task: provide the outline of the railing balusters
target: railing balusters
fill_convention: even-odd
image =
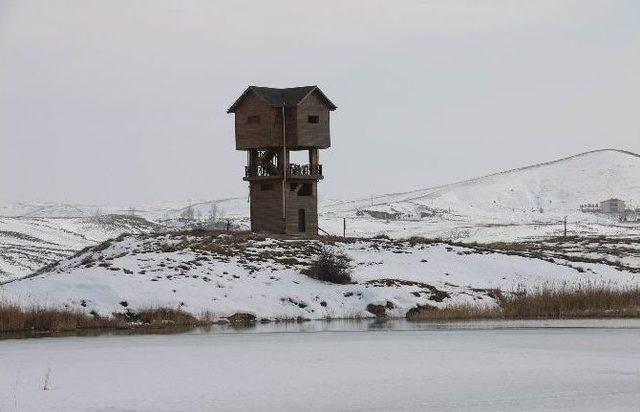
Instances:
[[[288,164],[287,169],[287,175],[294,176],[322,176],[322,164],[307,164],[303,165],[297,164]],[[280,170],[278,175],[270,175],[268,170],[261,165],[253,165],[251,166],[245,166],[245,177],[278,176],[282,174]]]

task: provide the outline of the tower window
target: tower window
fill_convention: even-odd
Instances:
[[[308,123],[312,123],[316,124],[319,123],[319,116],[317,115],[309,115],[308,118]]]
[[[303,183],[301,186],[301,187],[298,192],[298,196],[312,196],[313,189],[312,188],[312,184],[308,183]]]
[[[247,121],[248,124],[259,124],[260,122],[260,116],[258,115],[250,115],[252,116],[248,116]]]
[[[312,196],[313,192],[313,187],[311,183],[290,183],[290,192],[293,192],[297,194],[297,196]]]

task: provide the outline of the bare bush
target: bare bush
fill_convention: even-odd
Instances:
[[[180,309],[166,308],[159,307],[157,308],[150,308],[141,310],[137,312],[137,316],[140,321],[150,326],[156,327],[172,325],[173,326],[200,326],[203,322],[191,314]]]
[[[347,284],[352,283],[351,273],[352,271],[351,258],[344,253],[332,251],[323,247],[315,260],[305,269],[301,273],[312,278],[322,281],[338,284]]]

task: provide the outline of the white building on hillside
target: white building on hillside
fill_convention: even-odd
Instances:
[[[615,198],[613,198],[600,202],[600,213],[606,213],[611,214],[624,213],[625,211],[625,201]]]

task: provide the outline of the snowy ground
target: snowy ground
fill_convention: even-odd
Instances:
[[[347,219],[347,236],[366,237],[383,234],[396,238],[419,236],[466,242],[510,242],[542,239],[561,235],[563,231],[562,221],[567,218],[569,236],[587,236],[640,237],[640,223],[638,213],[629,216],[630,222],[619,222],[618,216],[578,212],[583,203],[596,203],[611,197],[622,198],[630,209],[640,208],[640,155],[616,150],[599,150],[545,163],[436,187],[390,194],[375,194],[362,198],[332,199],[323,197],[326,186],[331,184],[330,175],[319,187],[319,225],[322,230],[332,235],[343,235],[343,218]],[[132,214],[160,225],[162,231],[185,228],[180,218],[189,209],[200,223],[215,209],[218,218],[231,219],[235,228],[249,229],[249,205],[246,196],[196,201],[178,201],[138,205],[85,205],[44,202],[38,203],[0,202],[0,281],[23,276],[48,263],[70,255],[84,247],[128,231],[148,231],[148,227],[132,229],[126,225],[86,225],[98,213],[125,216]]]
[[[367,198],[325,200],[321,205],[320,227],[333,234],[342,234],[343,218],[347,218],[347,233],[351,236],[370,236],[382,233],[399,238],[417,235],[458,241],[491,242],[501,241],[508,242],[538,239],[562,235],[565,216],[568,222],[568,234],[578,236],[640,236],[640,223],[637,214],[630,215],[630,222],[619,223],[618,216],[579,212],[580,204],[595,203],[613,197],[623,199],[628,209],[640,208],[640,156],[632,153],[614,150],[600,150],[581,154],[567,158],[441,186],[393,194],[373,194]]]
[[[101,205],[48,203],[0,202],[0,282],[25,276],[48,264],[70,256],[81,249],[118,236],[123,233],[147,233],[151,231],[165,231],[181,229],[197,223],[185,221],[179,218],[190,203],[185,202],[168,202],[132,207]],[[192,207],[196,216],[205,219],[212,205],[216,205],[220,217],[228,217],[234,221],[234,230],[240,225],[244,228],[248,228],[248,207],[245,199],[231,198],[205,202],[193,202]]]
[[[24,305],[40,305],[71,308],[106,315],[158,306],[180,308],[197,315],[207,312],[221,319],[242,311],[267,319],[372,317],[369,305],[382,306],[389,317],[404,317],[409,310],[419,305],[437,307],[453,304],[497,305],[489,290],[498,288],[507,292],[525,288],[590,285],[605,285],[615,288],[640,287],[640,242],[623,239],[614,244],[606,243],[616,239],[600,239],[579,247],[588,252],[586,257],[572,252],[577,244],[565,241],[550,242],[543,248],[537,243],[519,245],[467,246],[423,240],[414,242],[382,239],[353,239],[345,241],[285,240],[249,235],[215,235],[206,233],[130,235],[88,250],[34,276],[0,285],[0,299]],[[323,246],[346,254],[353,259],[353,284],[337,285],[319,281],[300,274]]]
[[[33,217],[17,216],[7,217],[0,216],[0,282],[30,274],[41,267],[69,256],[82,248],[96,244],[125,232],[134,233],[142,233],[156,230],[159,226],[143,218],[124,215],[103,215],[95,217]]]
[[[476,221],[472,218],[438,219],[403,219],[393,220],[377,219],[367,216],[349,216],[346,221],[346,235],[354,237],[371,237],[383,234],[398,239],[414,236],[437,238],[454,241],[487,243],[492,242],[515,242],[531,240],[543,240],[550,237],[562,236],[564,232],[562,216],[557,216],[547,221],[528,221],[514,222],[499,220]],[[591,237],[595,236],[640,237],[640,222],[621,223],[610,219],[600,218],[583,214],[574,214],[569,219],[567,230],[567,236],[576,236]],[[319,227],[331,235],[343,235],[343,217],[332,217],[330,213],[319,216]]]
[[[640,406],[640,329],[561,328],[556,329],[456,330],[284,333],[190,334],[184,335],[32,339],[0,341],[0,411],[194,411],[209,410],[232,411],[397,411],[430,410],[453,411],[475,410],[498,411],[637,411]]]
[[[470,220],[476,223],[492,223],[515,224],[558,221],[568,214],[573,222],[582,216],[585,220],[604,221],[604,218],[578,212],[580,204],[595,203],[614,197],[625,200],[628,208],[640,207],[640,155],[616,150],[598,150],[546,163],[506,171],[465,181],[434,187],[406,192],[379,195],[374,194],[369,198],[338,200],[323,205],[323,212],[342,215],[359,210],[364,215],[378,215],[385,214],[404,219]]]

